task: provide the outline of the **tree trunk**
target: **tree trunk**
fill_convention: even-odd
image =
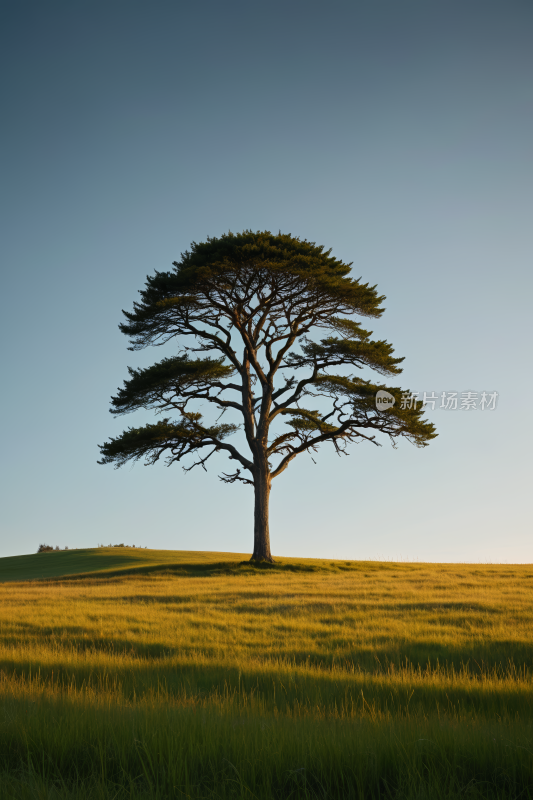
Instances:
[[[269,500],[271,485],[271,479],[267,460],[259,464],[256,462],[256,467],[254,479],[255,493],[254,526],[254,550],[251,561],[267,561],[273,563],[273,559],[270,550],[269,519]]]

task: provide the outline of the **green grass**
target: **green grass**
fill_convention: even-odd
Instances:
[[[170,569],[183,568],[184,564],[191,567],[211,567],[215,561],[234,561],[238,556],[228,553],[183,552],[150,550],[142,548],[116,547],[105,548],[55,551],[29,555],[0,558],[0,582],[33,580],[90,575],[95,573],[143,572],[159,569]]]
[[[183,574],[227,573],[246,570],[253,571],[266,568],[275,571],[325,571],[370,570],[378,568],[375,562],[333,562],[326,560],[277,558],[275,564],[254,565],[249,563],[250,555],[221,552],[155,550],[117,546],[104,548],[54,551],[29,555],[0,558],[0,582],[37,580],[57,578],[89,577],[97,573],[112,576],[116,574],[145,574],[157,571],[166,571]],[[381,564],[380,569],[394,567]]]
[[[282,559],[275,566],[252,567],[242,555],[99,548],[95,550],[57,552],[0,560],[0,722],[0,797],[79,798],[230,798],[533,798],[533,567],[527,566],[430,565]]]

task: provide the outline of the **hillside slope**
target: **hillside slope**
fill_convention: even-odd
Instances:
[[[129,571],[145,571],[153,569],[176,569],[190,567],[204,568],[230,562],[234,564],[250,558],[250,555],[230,553],[156,550],[121,547],[106,547],[100,548],[46,552],[26,555],[0,558],[0,582],[34,580],[86,575],[97,573],[111,574]]]

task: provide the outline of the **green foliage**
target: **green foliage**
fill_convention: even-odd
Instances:
[[[393,375],[398,374],[402,371],[397,365],[402,362],[404,358],[392,358],[393,349],[391,345],[385,341],[371,341],[368,337],[346,338],[328,337],[319,343],[309,342],[302,344],[302,353],[292,355],[287,358],[287,366],[297,369],[306,367],[319,370],[336,366],[345,366],[361,368],[367,366],[384,375]]]
[[[112,398],[112,414],[123,414],[143,408],[157,408],[163,394],[169,393],[177,399],[195,395],[199,391],[205,390],[234,374],[234,368],[223,364],[223,359],[201,359],[191,360],[186,354],[165,359],[149,368],[136,370],[128,367],[131,379],[124,382],[124,388],[118,390],[117,396]]]
[[[374,339],[352,316],[380,317],[383,299],[373,286],[350,277],[350,264],[340,262],[322,247],[289,235],[247,231],[192,244],[170,272],[158,272],[148,278],[140,300],[120,328],[130,338],[132,350],[159,344],[176,337],[192,337],[199,352],[217,351],[219,356],[191,359],[186,351],[146,369],[129,369],[130,378],[112,399],[112,414],[125,414],[145,407],[161,413],[177,410],[182,417],[177,422],[168,417],[155,425],[130,429],[101,446],[102,464],[113,463],[117,466],[144,457],[148,465],[156,462],[164,451],[170,464],[209,446],[209,455],[200,454],[190,468],[202,464],[214,453],[223,451],[241,465],[235,474],[222,479],[254,483],[257,478],[256,463],[268,455],[271,478],[280,475],[298,454],[327,443],[342,451],[349,442],[367,440],[377,445],[376,431],[394,439],[401,436],[422,447],[436,436],[433,424],[423,421],[420,407],[400,410],[401,389],[372,383],[347,375],[345,370],[369,368],[385,376],[399,375],[403,358],[394,357],[392,346],[386,341]],[[212,403],[218,414],[231,410],[239,413],[242,424],[204,426],[199,415],[189,410],[191,401]],[[383,388],[398,398],[395,408],[384,412],[375,408],[375,393]],[[242,427],[251,452],[250,456],[223,441]],[[306,399],[312,396],[331,403],[326,410],[308,410]],[[272,427],[277,419],[287,424],[290,430],[280,434]],[[308,337],[321,329],[330,333],[317,342]]]
[[[148,276],[145,290],[141,292],[142,302],[135,305],[133,313],[124,312],[127,320],[120,329],[132,339],[133,349],[142,348],[159,340],[171,338],[179,327],[181,318],[188,312],[194,322],[203,311],[213,311],[212,295],[222,316],[231,316],[234,306],[243,310],[246,300],[262,292],[270,305],[269,314],[283,319],[285,312],[283,306],[288,296],[295,318],[308,316],[310,305],[316,307],[321,320],[327,322],[329,307],[337,307],[345,312],[369,316],[381,316],[380,304],[384,298],[377,295],[375,288],[347,277],[351,266],[333,258],[323,247],[286,235],[247,231],[240,234],[230,233],[219,238],[210,238],[204,243],[192,243],[191,250],[182,254],[181,262],[174,262],[175,271]]]
[[[135,461],[144,457],[147,464],[155,464],[164,453],[168,453],[166,461],[168,465],[181,459],[184,455],[222,440],[237,429],[234,425],[224,424],[208,427],[201,426],[201,414],[188,413],[177,422],[172,422],[168,419],[164,419],[154,424],[149,424],[140,428],[129,428],[118,437],[107,442],[100,447],[103,457],[99,464],[114,463],[117,468],[131,460]]]
[[[399,436],[403,436],[418,447],[423,447],[437,435],[433,424],[423,420],[423,404],[419,401],[413,401],[412,406],[407,404],[402,409],[402,388],[373,383],[357,378],[350,378],[337,376],[319,375],[314,383],[318,394],[324,394],[335,399],[352,419],[360,419],[362,425],[364,420],[368,428],[375,428],[381,432],[389,435],[392,442]],[[376,393],[380,390],[385,390],[395,397],[395,404],[379,411],[375,406]]]

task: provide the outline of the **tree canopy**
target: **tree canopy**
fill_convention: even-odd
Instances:
[[[246,231],[192,244],[170,271],[148,276],[140,300],[126,316],[119,329],[129,337],[131,351],[177,341],[178,353],[144,369],[129,369],[129,377],[112,400],[111,413],[121,415],[145,408],[172,415],[138,428],[130,428],[101,445],[102,463],[118,466],[144,458],[146,464],[155,464],[162,456],[168,465],[190,456],[184,470],[204,465],[215,453],[224,453],[236,463],[235,471],[219,475],[227,483],[241,481],[255,488],[254,560],[271,560],[268,514],[272,480],[284,472],[296,456],[329,443],[341,455],[350,442],[366,440],[379,446],[377,434],[387,434],[393,443],[400,436],[423,448],[437,435],[433,425],[423,419],[422,403],[401,404],[403,389],[363,379],[358,372],[367,367],[386,379],[400,375],[403,358],[396,358],[388,341],[371,339],[372,332],[364,329],[354,317],[380,318],[384,310],[376,287],[350,276],[351,265],[337,260],[321,246],[284,234]],[[376,392],[385,390],[394,397],[394,405],[381,409],[376,407]],[[205,422],[197,407],[208,402],[218,413],[214,422]],[[227,439],[242,430],[246,447],[236,446]],[[232,422],[220,421],[227,412]]]

